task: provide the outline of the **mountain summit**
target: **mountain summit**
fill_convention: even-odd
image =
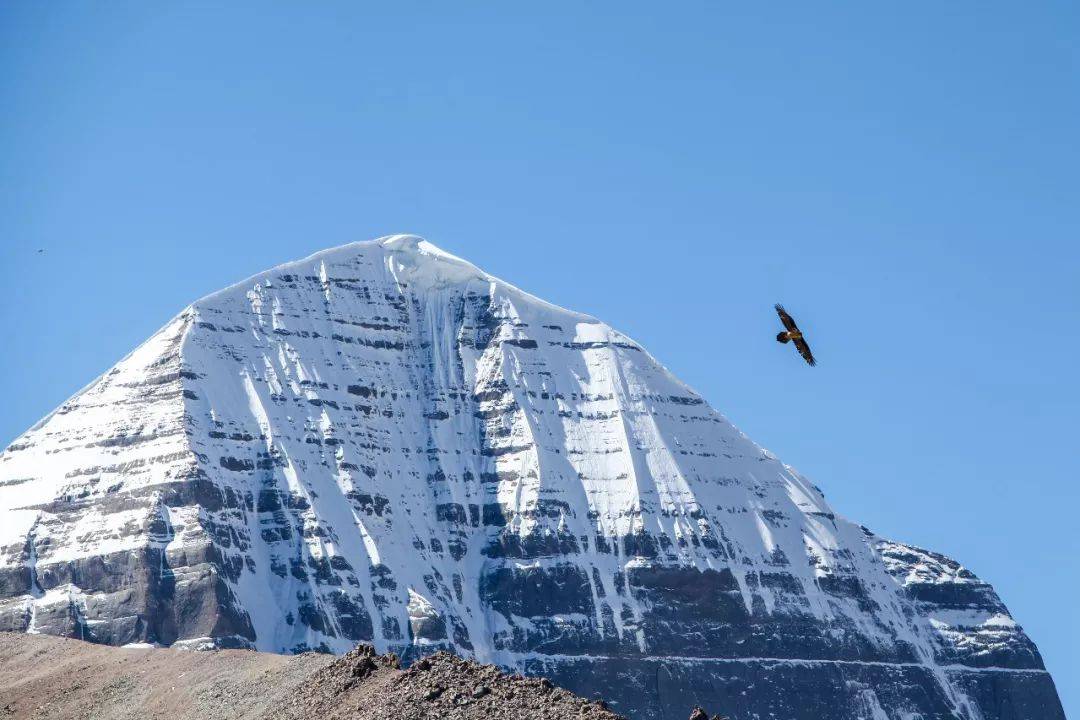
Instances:
[[[601,694],[634,719],[682,718],[695,702],[736,718],[962,718],[966,720],[1050,720],[1065,717],[1037,650],[989,586],[948,557],[883,539],[835,514],[816,487],[744,435],[634,342],[593,318],[548,304],[411,235],[339,247],[273,269],[193,303],[123,360],[12,443],[0,457],[0,629],[80,637],[98,643],[251,648],[286,653],[317,649],[342,653],[362,641],[410,659],[440,648],[554,680],[584,695]]]

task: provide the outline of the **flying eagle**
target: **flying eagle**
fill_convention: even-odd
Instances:
[[[783,343],[793,341],[800,354],[810,366],[816,366],[816,361],[812,354],[811,350],[804,337],[793,319],[780,304],[776,304],[775,308],[786,330],[778,334],[776,338],[778,342]]]

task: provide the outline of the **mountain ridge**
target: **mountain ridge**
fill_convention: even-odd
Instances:
[[[136,717],[149,720],[382,720],[389,717],[448,720],[513,717],[523,720],[555,720],[571,716],[589,720],[626,720],[598,702],[574,696],[549,681],[502,674],[494,666],[482,666],[441,652],[425,658],[403,671],[397,657],[376,655],[371,647],[362,645],[338,658],[311,653],[289,656],[248,651],[224,650],[193,653],[154,648],[114,648],[54,637],[0,633],[0,713],[4,718],[127,720]]]

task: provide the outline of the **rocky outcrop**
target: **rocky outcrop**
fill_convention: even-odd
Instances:
[[[989,586],[946,557],[886,540],[836,515],[814,485],[753,443],[633,341],[590,317],[551,306],[412,236],[340,247],[269,271],[192,304],[136,351],[13,443],[0,458],[0,627],[104,642],[345,652],[361,640],[409,660],[439,648],[552,679],[586,696],[598,691],[633,718],[681,718],[693,701],[741,717],[813,718],[826,710],[847,717],[951,717],[992,720],[1064,717],[1036,649]]]
[[[311,676],[273,716],[273,720],[380,720],[399,717],[426,718],[433,720],[500,720],[513,717],[528,720],[564,720],[569,717],[584,720],[627,720],[609,709],[603,700],[581,698],[556,686],[546,678],[527,678],[521,675],[506,675],[493,665],[482,665],[443,651],[421,658],[404,671],[399,669],[397,656],[379,656],[371,646],[363,645]]]

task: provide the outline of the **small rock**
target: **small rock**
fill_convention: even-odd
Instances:
[[[704,709],[700,707],[695,707],[692,711],[689,717],[689,720],[709,720],[708,716]]]
[[[472,692],[472,696],[475,698],[479,698],[483,697],[491,692],[490,688],[482,684],[475,687]]]
[[[371,657],[365,657],[355,664],[352,669],[352,675],[355,677],[365,677],[378,668],[375,662]]]

